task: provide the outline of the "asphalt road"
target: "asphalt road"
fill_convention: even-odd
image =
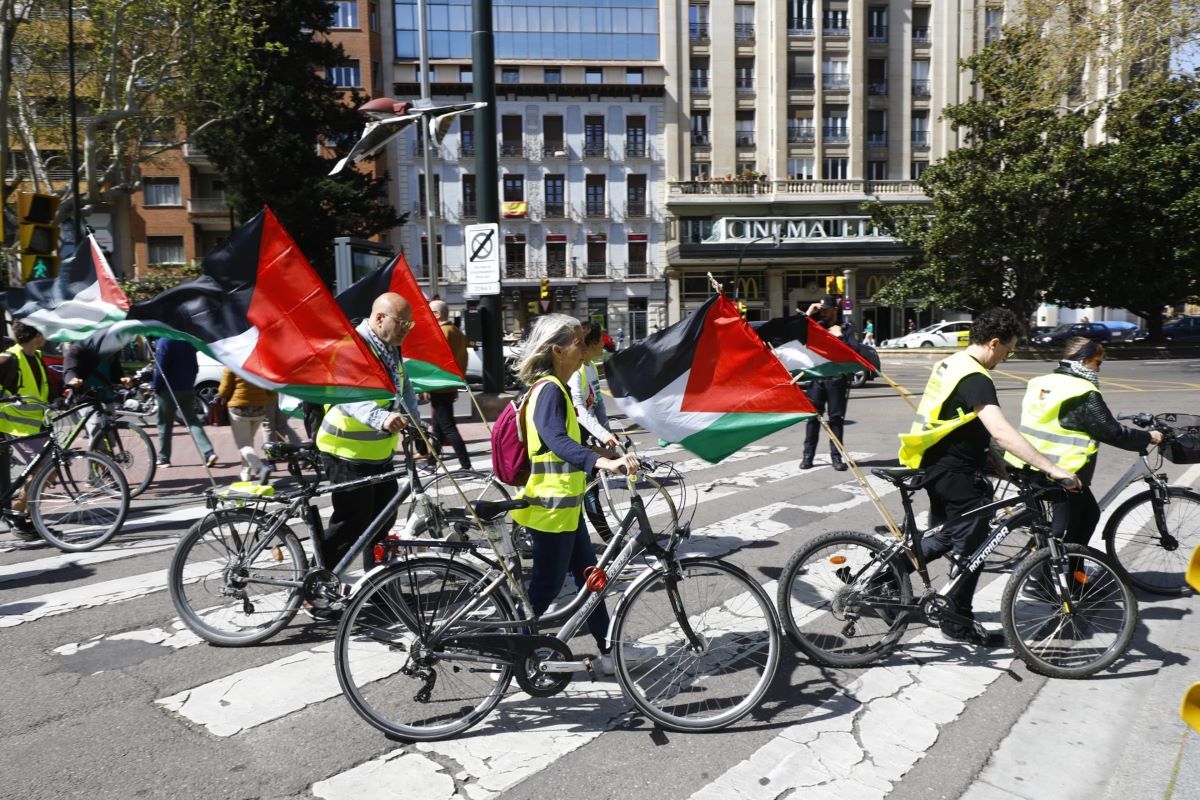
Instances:
[[[914,626],[904,647],[883,664],[860,670],[818,669],[788,649],[763,707],[734,727],[717,734],[689,735],[660,731],[630,709],[615,683],[578,680],[564,694],[545,700],[512,697],[484,723],[454,741],[413,746],[390,741],[363,722],[337,693],[329,646],[333,630],[299,618],[269,643],[248,649],[218,648],[197,642],[180,624],[164,590],[172,541],[199,509],[193,501],[201,472],[182,465],[163,477],[164,489],[141,503],[131,523],[157,518],[93,554],[68,555],[15,544],[0,533],[0,622],[5,680],[0,683],[0,797],[413,798],[736,798],[970,798],[1196,797],[1200,786],[1170,783],[1172,774],[1187,774],[1191,746],[1174,712],[1182,685],[1199,677],[1192,597],[1166,601],[1144,598],[1136,646],[1111,672],[1086,682],[1047,681],[1031,674],[1005,649],[981,653]],[[798,545],[825,530],[872,530],[880,518],[850,475],[829,470],[824,442],[817,469],[799,473],[801,427],[770,436],[719,465],[706,465],[677,450],[660,456],[682,462],[695,501],[695,543],[720,540],[732,560],[769,585]],[[1114,411],[1199,411],[1200,361],[1109,362],[1104,366],[1105,394]],[[891,388],[878,381],[852,394],[846,444],[864,468],[895,464],[896,433],[909,427],[912,411]],[[1015,422],[1025,381],[1051,368],[1044,362],[1009,362],[996,371],[1001,403]],[[886,355],[884,366],[894,381],[918,394],[932,362],[916,352]],[[984,621],[997,626],[1002,575],[983,580],[977,606]],[[1096,483],[1105,488],[1129,466],[1131,454],[1104,449]],[[1167,464],[1173,479],[1200,484],[1198,470]],[[900,505],[893,492],[884,497],[896,514]],[[578,637],[572,644],[587,653],[591,642]],[[640,435],[642,448],[655,448],[652,436]]]

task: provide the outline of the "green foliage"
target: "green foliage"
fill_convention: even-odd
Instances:
[[[133,279],[118,281],[120,287],[132,302],[149,299],[182,283],[194,280],[201,275],[201,267],[198,262],[186,265],[150,266],[147,274]]]
[[[333,179],[327,173],[360,133],[366,120],[354,109],[365,99],[356,93],[347,99],[324,78],[326,67],[345,63],[343,50],[322,38],[332,20],[333,4],[324,0],[290,0],[286,3],[233,0],[239,13],[256,22],[249,46],[234,42],[206,61],[189,64],[183,84],[194,94],[187,120],[195,143],[204,150],[225,182],[228,199],[237,216],[245,221],[268,204],[322,276],[332,283],[332,239],[337,236],[373,236],[405,221],[387,202],[387,176],[376,178],[350,170]],[[335,143],[338,153],[318,146],[322,143]],[[202,128],[214,112],[220,117]]]

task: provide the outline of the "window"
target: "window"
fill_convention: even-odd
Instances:
[[[437,69],[435,65],[431,65],[428,71],[428,78],[431,84],[437,81]],[[418,83],[422,80],[422,75],[419,67],[417,67],[415,71],[415,78]]]
[[[645,158],[647,154],[647,142],[646,119],[645,115],[630,115],[626,120],[626,142],[625,147],[626,157],[633,158]]]
[[[692,180],[711,180],[711,165],[707,162],[692,162],[690,171]]]
[[[842,157],[824,158],[824,179],[829,180],[845,180],[848,176],[848,158]]]
[[[869,110],[867,113],[867,139],[868,147],[879,148],[887,146],[887,112],[884,110]]]
[[[143,189],[144,197],[144,203],[145,207],[158,206],[181,206],[180,182],[178,178],[146,178]]]
[[[185,262],[184,240],[182,236],[147,236],[148,258],[149,264],[153,265],[174,264],[181,264]]]
[[[472,219],[476,217],[477,211],[476,176],[473,174],[463,174],[462,179],[463,209],[463,216]]]
[[[849,110],[844,106],[833,106],[826,109],[823,124],[823,140],[828,143],[839,144],[847,144],[849,140],[847,115]]]
[[[548,277],[566,277],[567,251],[567,245],[565,241],[547,241],[546,248],[546,265]]]
[[[754,22],[755,8],[753,4],[740,3],[735,5],[735,37],[737,41],[752,41],[755,37],[755,27]]]
[[[561,174],[547,174],[544,179],[545,208],[544,213],[546,217],[561,218],[565,213],[565,176]]]
[[[789,54],[788,71],[788,88],[791,90],[812,91],[814,86],[813,55],[808,53],[801,54]]]
[[[704,217],[680,217],[681,240],[686,243],[699,243],[708,238],[712,233],[712,220]]]
[[[929,165],[929,162],[924,160],[913,160],[911,163],[910,175],[912,180],[919,180]]]
[[[585,180],[585,199],[586,205],[585,212],[587,217],[602,217],[606,215],[605,196],[605,175],[586,175]]]
[[[788,14],[788,27],[789,33],[811,36],[814,27],[813,0],[788,0],[787,4]]]
[[[382,91],[382,74],[381,63],[377,61],[371,61],[371,67],[372,87],[374,91]]]
[[[543,72],[543,82],[547,84],[562,84],[562,73],[561,68],[545,68]]]
[[[607,241],[588,241],[587,246],[587,277],[606,277],[607,273]]]
[[[461,155],[469,157],[475,155],[474,128],[474,118],[471,114],[458,115],[458,119],[460,138],[460,149]]]
[[[643,174],[629,174],[627,178],[627,217],[646,217],[648,212],[647,199],[647,176]]]
[[[915,6],[912,11],[912,39],[914,44],[930,44],[930,29],[929,25],[930,13],[930,8],[927,6]]]
[[[524,235],[510,235],[505,237],[504,253],[505,261],[505,277],[512,278],[526,278],[526,244]]]
[[[691,117],[692,145],[706,147],[711,145],[710,132],[710,112],[706,111],[693,111]]]
[[[354,29],[358,28],[358,7],[357,0],[340,0],[336,5],[334,10],[331,28],[338,29]]]
[[[639,85],[644,84],[644,70],[641,68],[627,68],[625,72],[625,83],[631,85]]]
[[[524,175],[518,174],[507,174],[503,176],[503,193],[502,200],[506,202],[523,202],[525,199],[525,193],[524,189],[525,183]]]
[[[867,90],[869,95],[884,96],[888,95],[887,63],[887,59],[869,59],[867,63]]]
[[[603,83],[603,69],[596,67],[588,67],[585,71],[585,84],[598,85]]]
[[[990,44],[1000,37],[1003,23],[1003,9],[997,8],[989,8],[985,10],[985,30],[984,41],[986,46]]]
[[[584,153],[585,157],[605,157],[605,132],[603,116],[593,115],[585,117],[584,134],[585,132]]]
[[[913,111],[911,123],[912,137],[912,148],[928,148],[930,143],[929,140],[929,113],[927,110]]]
[[[755,112],[752,110],[736,111],[735,124],[735,133],[736,137],[735,142],[738,147],[750,147],[755,145]]]
[[[788,142],[795,144],[807,144],[815,142],[815,131],[811,107],[789,109],[789,117],[787,121]]]
[[[520,73],[519,68],[511,67],[501,68],[501,83],[506,84],[515,84],[520,82]]]
[[[922,60],[913,60],[911,72],[912,80],[912,93],[913,97],[922,98],[930,97],[931,93],[930,68],[930,62],[927,58]]]
[[[470,67],[459,67],[459,82],[464,83],[473,83],[473,69]]]
[[[823,88],[827,90],[845,90],[849,88],[849,62],[844,59],[825,59],[822,64],[823,80]]]
[[[519,157],[524,155],[523,144],[523,116],[518,115],[502,115],[501,120],[501,136],[500,155],[508,157]]]
[[[756,173],[756,161],[752,160],[738,160],[736,163],[736,175],[749,177]]]
[[[326,77],[334,86],[348,88],[361,87],[360,62],[352,59],[346,61],[343,65],[327,68]]]
[[[887,7],[872,7],[868,9],[868,40],[872,43],[886,43],[888,40]]]
[[[888,166],[886,161],[869,161],[867,164],[867,176],[868,180],[878,181],[887,180]]]
[[[692,60],[690,67],[690,89],[693,94],[708,94],[710,90],[709,65],[709,60],[705,58],[697,58]]]
[[[815,178],[814,163],[814,159],[810,158],[800,158],[798,159],[788,159],[787,163],[788,167],[788,175],[790,180],[812,180]]]
[[[628,272],[631,277],[647,277],[647,243],[643,241],[631,242],[628,245]],[[631,311],[637,298],[631,298],[630,303]],[[641,337],[632,337],[635,338],[640,338],[644,337],[644,332]],[[633,327],[632,322],[631,318],[631,327]]]
[[[368,7],[369,25],[369,30],[374,32],[379,30],[379,24],[378,7],[376,3],[369,3]]]
[[[709,6],[706,4],[689,4],[689,38],[693,40],[709,40]]]
[[[544,156],[548,158],[561,158],[566,156],[564,138],[563,116],[559,115],[545,115],[542,120],[543,144]]]
[[[440,176],[434,174],[433,189],[433,211],[435,216],[441,216],[441,197]],[[421,216],[426,216],[425,176],[422,174],[418,174],[418,196],[419,212]]]
[[[737,91],[742,92],[752,92],[754,89],[754,79],[755,75],[754,62],[754,58],[743,58],[735,60],[735,86]]]
[[[826,36],[849,36],[848,10],[844,9],[825,9],[823,16],[823,31]]]

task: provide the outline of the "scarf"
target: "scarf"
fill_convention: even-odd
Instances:
[[[1099,376],[1097,372],[1085,366],[1083,361],[1075,361],[1063,360],[1059,362],[1059,371],[1087,380],[1099,389]]]

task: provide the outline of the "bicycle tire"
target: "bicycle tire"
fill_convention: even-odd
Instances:
[[[370,576],[355,593],[338,628],[335,649],[336,673],[343,692],[355,711],[371,725],[391,737],[409,741],[427,741],[454,736],[480,722],[500,702],[512,679],[512,666],[480,652],[440,650],[426,638],[447,614],[475,596],[471,589],[485,574],[470,563],[433,556],[421,556],[396,562]],[[482,599],[483,605],[471,612],[472,619],[515,620],[512,606],[505,593],[497,591]],[[401,603],[417,628],[401,614]],[[422,669],[428,680],[408,671]],[[430,696],[421,698],[422,689],[429,690]]]
[[[47,542],[66,552],[90,551],[105,544],[119,531],[125,520],[130,506],[130,492],[124,475],[117,464],[103,454],[77,450],[66,450],[47,458],[31,478],[28,494],[28,508],[34,528]]]
[[[1171,486],[1166,488],[1170,499],[1164,510],[1168,531],[1175,540],[1172,550],[1165,548],[1153,514],[1153,494],[1149,489],[1130,498],[1114,511],[1104,529],[1105,550],[1134,586],[1150,593],[1166,596],[1178,596],[1192,592],[1185,578],[1191,554],[1200,542],[1200,493],[1188,488]]]
[[[856,578],[879,561],[878,557],[889,545],[871,534],[852,531],[836,531],[817,536],[793,554],[785,566],[778,585],[778,606],[783,627],[794,644],[812,660],[822,666],[841,667],[862,666],[883,659],[895,648],[908,625],[908,612],[873,607],[868,593],[852,591]],[[885,565],[887,578],[880,578],[878,598],[889,606],[908,605],[913,601],[909,573],[895,556]]]
[[[676,591],[688,625],[705,647],[697,653],[673,605],[667,571],[656,571],[650,579],[635,582],[615,612],[612,633],[612,659],[618,681],[627,698],[648,717],[665,728],[680,731],[709,731],[728,727],[755,708],[769,688],[778,666],[782,638],[771,598],[765,590],[740,568],[719,559],[695,557],[679,559]]]
[[[156,449],[149,436],[139,427],[123,421],[114,421],[110,429],[106,429],[93,439],[88,449],[108,456],[122,469],[129,485],[131,498],[137,497],[149,487],[156,474]]]
[[[1002,602],[1003,625],[1010,644],[1031,671],[1054,678],[1080,678],[1089,676],[1109,666],[1126,651],[1134,635],[1138,614],[1137,601],[1129,582],[1109,557],[1097,550],[1074,544],[1059,545],[1063,553],[1057,560],[1050,548],[1037,551],[1021,562],[1006,584]],[[1062,572],[1071,594],[1069,603],[1062,598],[1054,577],[1055,572]]]
[[[448,473],[439,472],[424,482],[423,489],[437,507],[443,509],[463,509],[463,498],[455,488],[455,481],[470,501],[506,501],[511,499],[510,491],[487,471],[457,469]],[[417,529],[416,536],[427,532],[432,538],[441,539],[448,534],[448,530],[436,528],[431,529],[426,525]],[[406,520],[417,511],[417,503],[409,503]],[[481,534],[476,530],[471,538],[477,538]],[[515,524],[509,518],[509,523],[515,530]],[[452,475],[454,482],[449,479]]]
[[[238,580],[246,566],[236,564],[262,533],[268,517],[245,508],[217,510],[192,525],[180,540],[173,553],[168,572],[168,586],[171,600],[184,623],[195,633],[212,644],[222,646],[245,646],[265,641],[287,625],[297,613],[303,598],[300,586],[282,588]],[[257,574],[274,579],[301,582],[309,569],[300,539],[285,525],[271,537],[278,543],[262,548],[259,561],[252,565]],[[247,586],[266,590],[252,596]]]
[[[616,534],[630,507],[630,496],[635,493],[642,498],[644,509],[655,530],[666,531],[674,530],[678,524],[678,510],[674,501],[665,487],[655,477],[639,473],[631,491],[626,476],[603,474],[588,483],[585,493],[598,489],[599,513],[603,520],[596,520],[591,509],[584,505],[590,528],[599,529],[599,522],[603,521],[611,535]],[[600,481],[607,481],[607,496],[600,485]]]

